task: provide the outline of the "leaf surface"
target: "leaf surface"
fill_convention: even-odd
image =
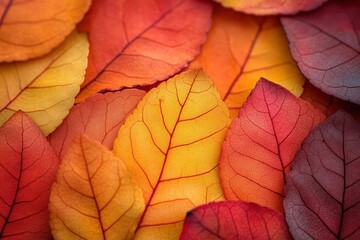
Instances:
[[[219,163],[221,179],[225,197],[229,200],[242,200],[257,203],[283,213],[283,206],[285,175],[290,170],[290,165],[302,141],[308,134],[311,129],[324,119],[324,115],[306,102],[293,96],[289,91],[264,79],[260,79],[255,88],[242,108],[239,113],[239,117],[234,120],[228,132],[222,148],[221,158]]]
[[[83,80],[87,63],[88,43],[86,35],[73,32],[62,45],[47,55],[43,57],[25,62],[15,63],[6,63],[0,64],[0,126],[18,110],[21,110],[29,115],[46,135],[53,131],[62,121],[68,113],[74,102],[75,97],[79,91],[79,87]]]
[[[62,159],[67,151],[74,137],[83,133],[92,139],[102,143],[106,147],[111,150],[115,139],[121,126],[123,125],[128,115],[132,113],[133,110],[146,92],[135,89],[126,89],[115,93],[110,92],[105,94],[97,94],[76,105],[71,109],[69,114],[62,123],[48,138],[51,145],[54,149],[56,154]]]
[[[51,190],[50,202],[49,206],[50,212],[50,222],[52,233],[55,239],[132,239],[136,225],[144,209],[144,201],[141,191],[131,176],[126,169],[123,163],[108,150],[99,143],[90,139],[83,134],[74,140],[67,153],[61,163],[57,178]]]
[[[190,65],[193,67],[202,67],[213,80],[220,93],[222,98],[230,109],[230,114],[232,118],[236,117],[240,108],[260,77],[271,79],[274,82],[283,86],[288,89],[297,96],[301,96],[304,79],[290,53],[287,40],[279,19],[274,17],[258,17],[235,12],[228,9],[219,8],[215,10],[213,18],[213,25],[209,33],[208,39],[203,47],[200,55],[195,62]]]
[[[293,163],[292,169],[287,176],[287,182],[285,186],[285,191],[286,197],[284,203],[287,221],[291,232],[296,239],[360,239],[360,203],[360,124],[353,119],[350,114],[343,111],[338,111],[314,129],[304,141]]]
[[[223,198],[218,171],[218,161],[222,142],[229,124],[228,110],[222,101],[211,80],[202,70],[191,70],[176,76],[161,84],[156,88],[148,92],[120,129],[118,137],[114,144],[114,152],[125,164],[138,183],[144,194],[146,209],[137,228],[135,238],[140,239],[178,239],[186,212],[198,205]]]
[[[221,202],[212,202],[198,207],[188,212],[186,218],[180,240],[208,240],[231,239],[277,239],[282,240],[287,239],[291,239],[285,219],[282,215],[272,210],[253,203],[249,203],[241,201],[225,201]]]
[[[0,238],[17,240],[26,239],[50,239],[51,235],[50,230],[48,204],[51,185],[55,180],[56,172],[58,168],[59,161],[53,150],[35,123],[27,116],[21,112],[16,112],[0,129],[0,224]]]
[[[143,0],[94,0],[88,15],[80,25],[80,29],[89,32],[90,46],[89,62],[84,83],[81,87],[82,91],[77,99],[79,101],[84,99],[93,93],[106,88],[116,89],[138,85],[146,85],[166,79],[182,69],[200,52],[200,45],[205,41],[206,33],[210,27],[212,5],[208,2],[197,0],[148,0],[145,5]]]
[[[357,1],[341,1],[334,2],[334,1],[311,13],[290,17],[283,17],[282,21],[290,42],[290,49],[302,72],[310,81],[314,85],[330,95],[359,104],[360,102],[360,44],[359,40],[360,30],[360,18],[357,16],[360,11],[360,3]]]
[[[10,62],[16,60],[26,60],[44,55],[64,41],[65,37],[69,35],[75,27],[75,24],[79,22],[90,6],[91,0],[60,0],[34,0],[30,1],[16,0],[2,0],[0,3],[0,62]]]
[[[248,14],[263,15],[268,15],[289,14],[293,14],[297,13],[301,11],[307,11],[312,10],[318,7],[322,4],[328,0],[213,0],[220,3],[225,7],[230,7],[237,11],[244,12]]]

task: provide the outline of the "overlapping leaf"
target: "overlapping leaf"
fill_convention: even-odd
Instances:
[[[12,0],[2,0],[0,3],[0,62],[8,62],[16,60],[24,60],[41,56],[49,52],[63,41],[67,35],[71,33],[75,27],[75,24],[79,22],[90,6],[91,0],[60,0],[34,0],[30,1]]]
[[[113,146],[113,143],[121,126],[125,121],[126,117],[130,114],[144,95],[146,92],[136,89],[130,89],[112,93],[97,94],[80,103],[72,108],[69,114],[62,124],[47,138],[54,149],[57,155],[62,159],[70,145],[74,137],[82,133],[97,141],[102,143],[106,147],[111,150]]]
[[[88,42],[85,34],[72,33],[64,43],[55,50],[44,57],[29,61],[20,63],[6,63],[0,64],[0,126],[8,119],[19,109],[25,112],[33,119],[46,136],[53,131],[64,119],[74,102],[74,98],[79,91],[79,87],[84,78],[85,70],[87,62]]]
[[[249,203],[241,201],[226,201],[222,202],[214,202],[195,208],[187,214],[180,240],[207,240],[230,239],[278,239],[280,240],[291,239],[286,222],[283,216],[275,211],[258,205],[253,203]]]
[[[134,230],[144,209],[144,201],[141,191],[137,186],[131,176],[127,171],[123,163],[102,145],[90,139],[83,135],[75,139],[61,163],[56,181],[52,188],[49,207],[51,216],[51,229],[55,239],[133,239]]]
[[[196,56],[200,50],[200,45],[205,41],[206,33],[210,26],[211,3],[205,1],[197,0],[149,0],[145,5],[143,0],[94,0],[88,15],[79,27],[84,30],[88,31],[91,45],[90,49],[89,62],[84,83],[81,88],[82,90],[78,100],[82,100],[91,94],[105,88],[113,88],[117,89],[126,86],[142,85],[151,84],[157,81],[166,79],[187,66],[188,62]]]
[[[290,17],[282,18],[282,22],[284,26],[290,42],[290,49],[302,72],[310,81],[314,85],[323,91],[339,98],[360,104],[360,44],[359,40],[360,30],[360,19],[358,15],[360,11],[360,2],[356,1],[332,1],[316,11],[306,14]]]
[[[312,107],[309,103],[297,98],[285,89],[264,79],[261,79],[240,111],[238,118],[234,120],[228,132],[222,148],[222,152],[219,165],[220,169],[220,175],[226,199],[238,199],[257,203],[279,211],[283,213],[283,205],[285,174],[289,171],[291,163],[301,143],[311,129],[324,119],[323,114]]]
[[[59,161],[48,142],[34,122],[22,112],[16,112],[0,129],[0,225],[0,239],[50,239],[51,236],[49,224],[49,217],[48,204],[50,192],[50,188],[55,178],[58,167]]]
[[[240,108],[260,77],[264,77],[283,86],[288,89],[297,96],[301,96],[304,79],[291,56],[285,34],[278,19],[274,17],[257,17],[243,14],[221,8],[217,8],[214,13],[213,26],[209,33],[208,39],[203,48],[201,54],[192,66],[197,67],[200,65],[210,76],[219,90],[222,98],[230,109],[230,113],[232,118],[236,117]]]
[[[312,10],[318,7],[322,4],[328,0],[215,0],[216,2],[220,2],[223,6],[232,8],[238,11],[241,11],[249,14],[262,15],[288,14],[292,14],[296,13],[300,11],[307,11]]]
[[[349,114],[343,111],[339,111],[330,117],[312,131],[303,143],[293,163],[293,170],[288,174],[285,189],[286,198],[284,202],[285,206],[286,217],[291,232],[296,239],[359,239],[360,235],[360,203],[360,124],[355,121]]]
[[[146,209],[137,228],[135,237],[139,239],[178,239],[186,212],[198,205],[223,198],[218,171],[218,161],[221,145],[229,124],[228,111],[208,76],[202,70],[191,70],[176,76],[147,93],[144,98],[120,129],[118,137],[115,141],[114,152],[125,164],[143,191],[146,205]]]

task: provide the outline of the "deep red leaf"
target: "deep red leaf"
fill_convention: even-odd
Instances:
[[[240,111],[239,116],[232,124],[228,132],[222,148],[221,158],[219,164],[221,181],[226,199],[231,200],[243,200],[256,203],[283,212],[283,203],[285,175],[290,169],[290,164],[294,157],[303,140],[308,134],[311,129],[324,119],[324,115],[313,107],[308,103],[294,96],[287,90],[280,86],[261,78]]]
[[[67,151],[74,137],[81,134],[85,134],[95,140],[100,142],[109,149],[112,150],[113,143],[117,135],[120,128],[129,114],[131,114],[134,109],[145,93],[144,91],[136,89],[128,89],[117,92],[101,94],[96,94],[72,108],[69,114],[64,121],[48,138],[51,145],[61,160]]]
[[[49,220],[48,204],[51,186],[54,181],[59,162],[53,150],[42,133],[32,120],[22,112],[16,112],[0,129],[0,215],[0,239],[50,239],[51,235],[50,233]]]
[[[290,42],[290,49],[302,72],[309,79],[311,83],[325,92],[336,97],[356,103],[360,103],[360,33],[360,19],[359,15],[360,9],[360,1],[333,1],[313,12],[290,17],[283,17],[282,22],[284,26]]]
[[[210,1],[192,0],[149,0],[145,2],[141,0],[93,0],[92,6],[87,16],[79,26],[81,30],[89,32],[90,47],[89,62],[84,83],[81,88],[81,92],[77,100],[82,100],[92,93],[107,88],[116,89],[126,86],[145,85],[166,79],[182,69],[199,53],[201,44],[205,41],[206,33],[210,27],[212,5]]]
[[[287,222],[288,222],[291,232],[296,239],[360,239],[360,125],[347,113],[343,111],[339,111],[322,123],[312,131],[303,143],[293,162],[292,170],[287,176],[287,182],[285,186],[285,191],[286,197],[284,202]]]
[[[275,211],[258,205],[253,203],[249,203],[241,201],[226,201],[222,202],[213,202],[196,208],[187,214],[180,240],[212,240],[227,239],[231,240],[242,239],[290,239],[290,235],[284,217]]]

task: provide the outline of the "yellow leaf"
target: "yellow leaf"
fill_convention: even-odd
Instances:
[[[6,63],[0,64],[0,125],[7,121],[17,110],[21,110],[33,119],[45,135],[49,134],[60,124],[67,114],[74,102],[75,97],[79,91],[80,85],[83,81],[87,63],[88,45],[87,35],[74,32],[66,41],[55,50],[49,54],[41,58],[25,62],[15,63]]]
[[[222,101],[210,78],[201,70],[191,70],[176,76],[148,92],[120,129],[118,136],[114,144],[114,152],[125,164],[138,183],[144,194],[146,209],[137,228],[135,239],[178,239],[186,212],[198,205],[222,198],[223,195],[218,174],[218,163],[221,145],[230,122],[228,110]]]
[[[123,163],[101,144],[91,140],[83,135],[74,140],[72,145],[61,163],[56,182],[54,184],[51,191],[49,208],[50,212],[50,225],[54,239],[132,239],[138,221],[144,209],[144,202],[141,190],[136,185],[133,179],[127,171]]]
[[[214,13],[213,20],[213,26],[209,33],[207,41],[204,46],[200,55],[195,62],[190,65],[195,68],[202,67],[213,80],[220,93],[222,98],[230,109],[230,114],[232,118],[236,117],[240,108],[255,85],[259,78],[266,78],[286,88],[296,96],[300,96],[303,90],[304,78],[299,70],[290,53],[286,36],[278,18],[274,17],[258,17],[235,12],[229,9],[217,8]]]

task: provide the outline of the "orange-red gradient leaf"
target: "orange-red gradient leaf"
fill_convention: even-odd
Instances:
[[[51,235],[50,230],[48,204],[51,186],[54,181],[58,167],[59,161],[53,150],[35,123],[27,116],[21,112],[16,112],[0,129],[0,233],[0,239],[7,239],[17,240],[28,239],[50,239]]]
[[[290,42],[290,49],[302,72],[309,80],[315,86],[325,92],[338,98],[360,104],[360,43],[359,39],[360,33],[360,20],[359,16],[360,8],[360,1],[332,1],[315,11],[307,14],[299,15],[292,17],[283,17],[282,21]]]
[[[90,6],[91,0],[33,0],[29,1],[19,0],[2,0],[0,3],[0,62],[8,62],[18,60],[25,60],[41,56],[49,52],[63,41],[67,35],[71,33],[75,27],[75,24],[81,20]]]
[[[224,201],[222,202],[213,202],[196,208],[187,213],[180,240],[196,240],[243,239],[256,239],[261,240],[265,239],[280,240],[291,239],[286,222],[283,216],[275,211],[258,205],[253,203],[249,203],[241,201]]]
[[[221,99],[210,78],[200,70],[191,70],[176,76],[161,84],[156,88],[148,92],[120,129],[118,137],[114,144],[114,152],[125,164],[138,183],[144,194],[146,209],[137,228],[135,237],[139,239],[178,239],[186,212],[199,205],[222,198],[223,194],[221,188],[218,172],[218,164],[221,146],[230,122],[227,109]]]
[[[115,93],[110,92],[105,94],[97,94],[80,103],[72,108],[69,114],[62,124],[47,138],[57,154],[61,160],[67,151],[74,137],[82,133],[84,133],[92,139],[102,143],[106,147],[112,151],[113,143],[118,133],[119,129],[125,121],[126,117],[130,114],[144,95],[145,91],[134,89],[126,89]]]
[[[50,223],[52,233],[55,239],[133,239],[134,230],[144,209],[144,201],[141,190],[137,186],[122,162],[103,146],[99,143],[90,139],[84,135],[75,138],[67,153],[61,163],[57,178],[51,190],[51,194],[49,207],[50,211]]]
[[[290,170],[290,165],[302,141],[308,134],[311,129],[324,119],[324,115],[319,111],[312,107],[309,103],[297,98],[285,89],[264,79],[260,79],[255,88],[240,111],[238,118],[234,120],[228,132],[222,148],[222,152],[219,165],[220,169],[220,175],[225,196],[227,200],[237,199],[254,202],[278,211],[283,213],[283,206],[285,175]]]
[[[287,176],[287,182],[285,186],[285,198],[284,203],[287,221],[291,232],[295,239],[344,239],[355,240],[360,238],[360,146],[360,124],[353,119],[350,114],[344,111],[338,111],[314,129],[304,141],[293,162],[292,169]]]
[[[210,27],[212,6],[210,2],[199,0],[149,0],[145,2],[141,0],[93,0],[92,6],[84,21],[80,25],[80,29],[89,32],[90,46],[89,64],[81,93],[77,100],[82,100],[93,93],[106,88],[117,89],[126,86],[145,85],[166,79],[182,69],[200,52],[200,45],[205,41],[206,33]]]
[[[263,15],[268,15],[289,14],[293,14],[297,13],[301,11],[307,11],[312,10],[318,7],[322,4],[328,0],[213,0],[220,3],[224,6],[233,8],[234,10],[244,12],[248,14]]]
[[[201,66],[213,80],[220,93],[222,98],[230,109],[230,114],[232,118],[236,117],[240,108],[260,77],[263,77],[283,86],[297,96],[301,96],[304,79],[300,72],[289,51],[287,39],[280,22],[278,18],[272,17],[258,17],[235,12],[228,9],[218,8],[215,10],[213,18],[213,25],[211,30],[200,55],[195,62],[191,64],[192,68]]]
[[[53,131],[59,126],[68,113],[70,108],[74,105],[75,97],[79,91],[80,85],[83,81],[87,62],[88,48],[89,44],[86,35],[73,32],[60,46],[50,53],[40,58],[24,62],[8,63],[0,64],[0,125],[7,121],[16,111],[21,110],[30,116],[40,128],[46,136]]]

